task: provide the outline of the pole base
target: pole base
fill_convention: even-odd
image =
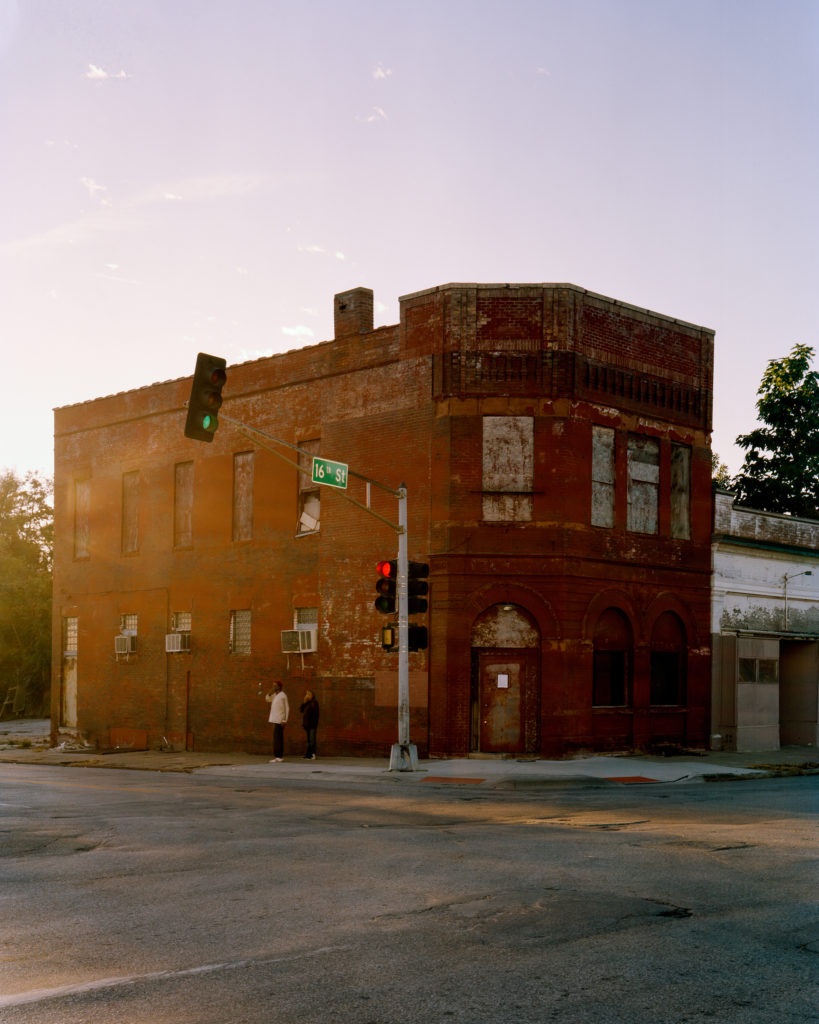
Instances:
[[[391,749],[390,762],[389,771],[419,771],[418,761],[417,747],[413,744],[394,744]]]

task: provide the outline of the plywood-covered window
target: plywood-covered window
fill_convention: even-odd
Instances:
[[[659,443],[656,439],[640,435],[630,435],[628,441],[628,510],[627,527],[629,531],[647,534],[658,534],[659,457]]]
[[[193,531],[192,527],[194,492],[194,465],[192,461],[175,464],[174,493],[174,547],[190,547],[193,542]]]
[[[238,542],[251,540],[253,535],[253,502],[254,480],[254,461],[255,453],[251,451],[234,454],[233,493],[233,541]]]
[[[591,525],[604,528],[614,528],[615,490],[615,429],[595,425],[592,429],[592,483],[591,506]]]
[[[671,537],[678,539],[690,540],[690,487],[691,465],[691,448],[687,445],[672,443],[671,450]]]
[[[314,533],[320,531],[321,506],[320,487],[312,481],[312,458],[320,454],[320,439],[316,438],[299,442],[300,451],[298,457],[300,469],[298,476],[297,511],[298,515],[297,526],[297,534]]]
[[[484,521],[530,521],[533,515],[534,461],[534,419],[527,416],[485,416],[483,420],[482,469],[483,517]]]
[[[91,500],[91,479],[84,479],[74,481],[74,558],[87,558],[90,554],[90,522]]]
[[[121,535],[121,550],[123,554],[129,554],[136,553],[139,549],[139,487],[140,477],[138,470],[122,473],[122,512]]]

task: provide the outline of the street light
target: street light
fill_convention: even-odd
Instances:
[[[812,570],[807,570],[794,574],[784,574],[784,601],[785,621],[784,628],[786,632],[789,630],[788,621],[788,608],[787,589],[789,580],[802,576],[812,576],[813,574]]]

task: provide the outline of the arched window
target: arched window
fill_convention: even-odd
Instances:
[[[660,615],[654,624],[651,635],[650,668],[650,703],[654,706],[678,706],[685,703],[685,655],[687,648],[685,628],[679,617],[674,612],[668,611]]]
[[[596,625],[593,640],[593,705],[600,707],[626,707],[630,701],[630,678],[632,658],[632,634],[629,622],[625,615],[616,608],[608,608],[602,613]]]

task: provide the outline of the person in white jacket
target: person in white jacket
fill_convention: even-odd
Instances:
[[[269,720],[273,725],[273,757],[270,763],[283,762],[283,744],[284,728],[289,716],[289,703],[280,681],[274,681],[272,692],[268,693],[265,699],[271,703]]]

